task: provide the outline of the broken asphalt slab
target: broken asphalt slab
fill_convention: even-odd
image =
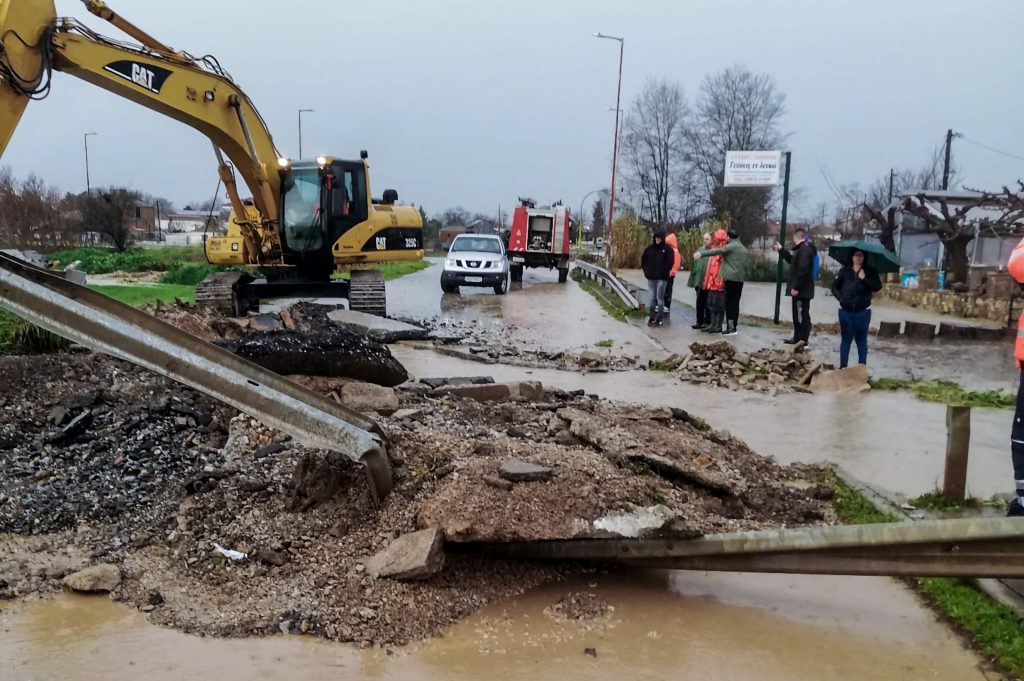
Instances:
[[[442,570],[444,563],[444,534],[439,528],[435,527],[399,536],[378,553],[364,561],[365,570],[374,578],[383,577],[401,580],[420,580],[432,578]]]
[[[364,335],[378,342],[389,343],[407,340],[422,340],[427,338],[430,332],[422,327],[396,320],[347,309],[339,309],[327,313],[327,318],[336,325]]]

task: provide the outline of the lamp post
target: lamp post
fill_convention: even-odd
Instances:
[[[624,38],[595,32],[594,36],[601,39],[617,40],[620,44],[619,72],[617,89],[615,127],[613,149],[612,170],[609,205],[608,224],[609,228],[606,243],[607,258],[610,263],[612,248],[612,228],[614,217],[615,189],[616,172],[619,141],[619,128],[622,73],[624,46]]]
[[[300,161],[303,157],[302,150],[302,114],[308,112],[313,112],[316,110],[309,108],[300,108],[298,111],[298,137],[299,157]]]
[[[84,147],[85,151],[85,165],[86,171],[87,195],[91,197],[91,188],[89,162],[88,147],[88,136],[95,136],[99,133],[92,132],[88,132],[83,134]]]
[[[593,194],[606,191],[606,190],[602,188],[600,189],[596,189],[589,192],[581,199],[579,218],[579,228],[577,237],[577,246],[582,242],[582,237],[584,218],[583,210],[585,201]]]

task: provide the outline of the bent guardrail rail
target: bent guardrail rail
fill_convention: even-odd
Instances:
[[[624,284],[613,273],[608,270],[596,265],[578,260],[574,260],[574,265],[585,273],[589,278],[599,282],[603,286],[612,290],[622,301],[628,308],[634,310],[641,309],[640,303]]]
[[[0,252],[0,307],[60,336],[159,373],[232,406],[261,421],[265,425],[290,434],[301,444],[340,453],[365,467],[375,499],[383,499],[391,490],[393,482],[384,433],[375,421],[261,367],[141,311]]]

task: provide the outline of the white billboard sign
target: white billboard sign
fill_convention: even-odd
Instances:
[[[781,167],[781,151],[727,151],[725,160],[724,187],[756,187],[775,186],[779,183]]]

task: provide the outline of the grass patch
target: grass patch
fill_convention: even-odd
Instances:
[[[953,578],[918,578],[908,580],[925,602],[947,620],[985,657],[1011,673],[1016,678],[1024,678],[1024,620],[1012,609],[992,599],[968,580]],[[846,523],[859,524],[896,521],[897,517],[877,511],[867,498],[831,473],[827,482],[837,491],[833,501],[838,516]],[[940,495],[934,493],[917,498],[914,503],[923,508],[929,503],[939,504],[944,503]]]
[[[174,264],[183,262],[196,263],[207,263],[201,246],[168,246],[157,248],[142,248],[130,249],[124,252],[117,252],[111,248],[93,247],[85,247],[55,252],[47,256],[53,260],[58,260],[64,267],[76,261],[81,263],[79,269],[89,274],[103,274],[120,271],[124,272],[169,271]]]
[[[637,318],[644,317],[645,313],[640,310],[632,310],[625,306],[616,294],[584,277],[576,268],[572,273],[572,279],[579,284],[580,288],[595,298],[604,311],[613,318],[622,322],[626,322],[628,318]]]
[[[208,263],[176,262],[161,276],[160,281],[165,284],[171,284],[195,286],[210,274],[223,270],[219,267]]]
[[[186,302],[195,303],[195,290],[193,286],[174,284],[154,284],[152,285],[90,285],[91,289],[127,304],[136,307],[154,303],[158,300],[165,303],[172,303],[176,298]]]
[[[834,474],[829,474],[826,481],[835,491],[833,503],[837,515],[844,523],[857,525],[893,522],[899,519],[895,515],[878,511],[872,503],[860,492],[847,484]]]
[[[965,508],[978,508],[981,504],[976,498],[968,498],[962,501],[943,495],[938,489],[924,494],[910,501],[911,504],[917,508],[931,511],[944,512],[948,512],[959,511]]]
[[[615,343],[610,339],[604,339],[594,343],[595,347],[606,348],[611,348]]]
[[[374,268],[381,272],[385,281],[390,281],[421,270],[428,268],[433,264],[425,260],[420,260],[416,261],[405,261],[385,263]],[[350,276],[350,272],[338,272],[331,276],[334,279],[348,279]]]
[[[937,609],[973,642],[974,646],[987,658],[994,661],[1018,678],[1024,676],[1024,621],[1010,608],[992,599],[967,580],[948,578],[921,578],[915,580],[919,592],[927,602]]]
[[[896,378],[883,378],[870,381],[872,389],[893,391],[898,390],[909,390],[922,400],[956,406],[962,406],[1005,409],[1015,408],[1016,400],[1014,395],[1002,390],[974,391],[967,390],[955,382],[944,379],[921,381]]]
[[[35,325],[5,310],[0,310],[0,354],[35,354],[56,352],[65,348],[68,344],[67,340]]]

